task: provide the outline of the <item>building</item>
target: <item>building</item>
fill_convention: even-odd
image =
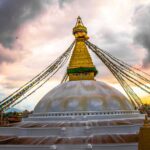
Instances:
[[[70,62],[67,71],[69,77],[69,81],[59,85],[46,94],[35,107],[33,114],[23,120],[22,122],[9,127],[0,127],[0,150],[47,150],[51,149],[60,150],[85,150],[89,149],[98,150],[137,150],[138,146],[138,132],[143,123],[144,116],[136,110],[130,101],[122,94],[117,90],[103,82],[97,81],[94,78],[97,73],[96,68],[93,63],[85,43],[88,38],[87,33],[87,28],[84,26],[80,17],[78,17],[77,22],[73,30],[76,42]]]

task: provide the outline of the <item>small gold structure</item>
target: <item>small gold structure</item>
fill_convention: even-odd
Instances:
[[[74,28],[73,29],[73,35],[75,36],[76,42],[71,58],[67,71],[69,77],[69,81],[82,80],[94,80],[95,74],[96,76],[97,71],[93,63],[87,48],[85,42],[85,41],[89,39],[89,37],[87,35],[87,28],[84,26],[80,17],[78,17],[77,20],[77,22]]]
[[[145,115],[145,118],[143,127],[140,128],[139,136],[139,140],[138,145],[139,143],[138,147],[138,150],[150,150],[150,122],[147,115]]]

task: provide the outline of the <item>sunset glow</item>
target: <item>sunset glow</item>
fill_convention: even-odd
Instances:
[[[0,33],[1,31],[0,40],[0,99],[2,99],[10,94],[31,79],[51,63],[67,49],[74,39],[72,33],[72,29],[75,24],[77,16],[81,16],[88,29],[88,34],[91,41],[114,56],[133,66],[138,68],[150,74],[150,48],[148,43],[150,43],[150,22],[146,19],[150,17],[149,9],[150,10],[150,0],[140,0],[136,1],[132,0],[127,0],[123,1],[117,0],[100,0],[102,1],[94,0],[70,0],[40,0],[35,1],[31,0],[27,2],[15,0],[11,1],[6,0],[6,2],[0,3],[0,8],[4,12],[0,16]],[[67,65],[62,69],[51,80],[27,100],[28,102],[23,102],[15,107],[22,109],[33,109],[37,102],[51,89],[60,83],[67,67]],[[94,63],[99,72],[99,73],[95,78],[100,81],[106,82],[124,93],[121,87],[104,65],[97,59],[95,55],[90,52]],[[150,103],[150,97],[146,94],[140,91],[137,87],[132,87],[140,96],[143,100],[144,103]],[[15,3],[16,1],[20,9],[16,9]]]

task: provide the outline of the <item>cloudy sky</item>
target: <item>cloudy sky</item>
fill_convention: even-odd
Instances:
[[[90,40],[101,48],[106,50],[116,57],[121,59],[129,64],[137,67],[150,74],[150,0],[75,0],[0,0],[0,100],[28,81],[57,58],[59,54],[63,53],[68,47],[74,39],[72,33],[72,29],[75,24],[77,16],[81,16],[84,23],[87,27]],[[63,69],[53,78],[39,91],[17,107],[23,109],[33,109],[34,105],[38,102],[40,98],[52,88],[59,84],[65,69]],[[99,71],[99,75],[97,76],[97,80],[101,80],[112,84],[117,87],[117,82],[101,62],[92,54],[91,54]]]

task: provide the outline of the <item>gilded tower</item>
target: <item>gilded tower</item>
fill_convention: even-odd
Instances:
[[[81,80],[94,80],[95,74],[96,76],[97,71],[93,63],[87,48],[85,42],[89,37],[87,35],[87,28],[84,26],[80,17],[78,17],[77,20],[77,22],[74,28],[73,29],[73,34],[75,37],[76,42],[72,55],[67,71],[69,78],[70,81]]]

